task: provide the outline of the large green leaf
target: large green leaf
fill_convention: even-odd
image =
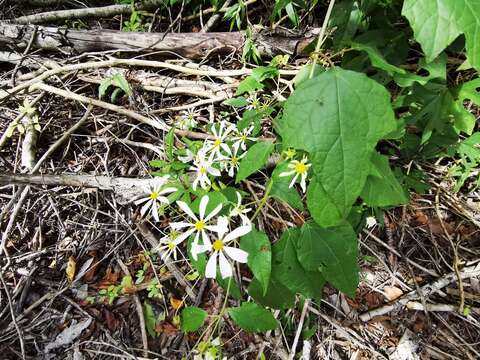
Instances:
[[[372,65],[373,66],[380,69],[386,71],[390,75],[401,74],[405,74],[406,72],[405,70],[389,63],[383,56],[376,47],[368,44],[357,43],[353,42],[351,45],[352,49],[360,51],[364,51],[368,55]]]
[[[192,332],[198,330],[203,324],[208,314],[205,310],[199,308],[194,306],[189,306],[191,307],[186,307],[182,310],[181,315],[181,329],[186,332]]]
[[[391,169],[387,158],[375,152],[372,157],[372,169],[375,173],[375,175],[369,175],[364,188],[360,196],[369,206],[374,206],[381,207],[404,204],[408,203],[408,197],[402,186],[398,181]]]
[[[301,233],[297,243],[297,250],[298,258],[303,267],[308,270],[313,271],[320,269],[325,279],[341,291],[353,297],[359,280],[358,274],[359,270],[357,262],[358,251],[356,234],[350,224],[345,222],[335,227],[326,229],[319,226],[313,222],[307,222],[301,229]]]
[[[416,40],[420,43],[429,63],[437,56],[461,34],[465,35],[466,41],[467,59],[472,66],[480,71],[480,0],[405,0],[403,5],[402,14],[408,19],[413,30]]]
[[[236,178],[237,183],[242,180],[246,178],[258,170],[263,167],[274,148],[274,144],[272,142],[264,141],[260,141],[251,147],[247,152],[245,156],[241,161],[239,165],[239,169]]]
[[[352,205],[359,195],[364,185],[369,171],[371,155],[378,141],[397,127],[390,101],[390,96],[385,88],[365,75],[351,71],[335,68],[303,83],[290,97],[286,103],[283,116],[278,122],[278,131],[282,137],[284,146],[304,150],[310,153],[315,180],[311,185],[322,190],[315,195],[315,201],[307,201],[313,217],[321,226],[334,226],[346,217]],[[315,207],[314,212],[310,207],[313,203]],[[313,194],[310,188],[308,194]]]
[[[245,250],[249,254],[248,259],[248,265],[252,272],[255,278],[259,281],[262,286],[264,295],[266,294],[270,278],[272,260],[271,245],[269,239],[265,233],[258,231],[254,228],[251,229],[253,230],[241,238],[240,245],[241,249]]]
[[[269,310],[265,309],[254,303],[248,303],[244,302],[240,307],[234,308],[229,308],[228,313],[235,323],[242,329],[248,332],[262,332],[275,329],[278,325],[277,321]]]
[[[254,278],[250,284],[248,288],[248,294],[255,299],[255,301],[265,306],[277,309],[286,309],[291,308],[294,304],[295,298],[295,294],[291,291],[277,279],[276,279],[272,273],[268,287],[267,291],[264,295],[263,289],[259,281]]]
[[[311,298],[320,298],[325,280],[320,272],[316,269],[312,271],[307,271],[298,260],[296,246],[301,239],[301,231],[298,227],[285,231],[280,240],[275,243],[272,249],[273,253],[273,266],[272,270],[273,276],[277,279],[291,291],[296,293],[300,293],[306,297]]]

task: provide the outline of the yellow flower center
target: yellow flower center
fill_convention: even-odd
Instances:
[[[247,139],[247,135],[243,134],[240,138],[241,140],[246,141]]]
[[[285,156],[286,154],[287,159],[291,159],[292,158],[296,155],[296,153],[295,149],[290,148],[285,151]]]
[[[158,192],[154,191],[150,194],[150,199],[155,200],[157,199],[159,195]]]
[[[215,251],[219,251],[223,249],[224,246],[222,240],[218,239],[216,240],[215,240],[213,244],[213,248]]]
[[[306,173],[307,169],[307,168],[305,164],[300,162],[295,165],[295,172],[299,173],[297,174],[302,174]]]
[[[168,242],[167,246],[170,251],[173,251],[175,249],[176,245],[174,242],[170,241],[171,242]]]
[[[238,158],[234,156],[231,158],[232,165],[233,163],[234,165],[238,163]]]
[[[214,146],[217,147],[219,147],[221,145],[222,141],[221,139],[217,138],[214,142]]]
[[[202,175],[207,173],[207,169],[204,167],[200,167],[199,171]]]
[[[205,222],[202,220],[200,220],[196,222],[194,226],[197,231],[202,231],[205,227]]]

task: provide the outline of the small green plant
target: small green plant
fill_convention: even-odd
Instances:
[[[27,127],[32,127],[36,131],[41,131],[41,127],[39,123],[39,119],[38,114],[36,108],[32,107],[28,100],[25,99],[22,106],[21,104],[18,109],[20,113],[24,115],[24,121],[13,121],[9,126],[6,131],[6,137],[12,137],[15,131],[15,130],[19,132],[17,133],[24,134]]]
[[[119,297],[123,287],[120,285],[111,285],[106,289],[100,289],[98,293],[102,302],[106,300],[110,306],[118,297]]]
[[[111,86],[115,87],[111,94],[110,99],[113,104],[119,95],[123,92],[125,94],[130,98],[133,94],[132,90],[129,84],[124,75],[120,73],[117,73],[105,79],[100,83],[98,91],[100,99],[104,97]]]
[[[246,6],[244,1],[242,0],[237,0],[237,3],[229,7],[227,11],[224,16],[224,19],[230,21],[230,30],[232,30],[235,25],[236,25],[238,29],[241,29],[242,23],[246,15]]]

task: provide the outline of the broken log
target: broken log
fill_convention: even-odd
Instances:
[[[189,33],[161,33],[125,32],[114,30],[99,29],[95,30],[76,30],[57,27],[37,27],[36,35],[34,32],[35,26],[4,23],[0,23],[0,46],[4,44],[17,49],[24,49],[30,41],[31,37],[36,36],[32,43],[33,48],[73,54],[100,51],[131,51],[168,55],[175,54],[182,57],[192,59],[201,59],[216,54],[224,54],[241,51],[245,40],[245,32]],[[304,35],[283,34],[269,31],[263,31],[253,34],[253,41],[262,56],[272,57],[278,54],[288,54],[292,56],[305,55],[305,47],[314,40],[319,29],[315,29]]]

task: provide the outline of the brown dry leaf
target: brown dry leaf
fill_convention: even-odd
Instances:
[[[68,260],[67,266],[66,269],[67,278],[69,282],[72,282],[74,279],[76,271],[76,261],[74,257],[72,256],[70,256]]]
[[[173,309],[178,310],[183,305],[183,301],[181,300],[179,300],[173,297],[171,297],[170,299],[171,307],[172,305]]]
[[[393,286],[391,287],[388,286],[383,289],[383,290],[388,301],[390,301],[394,300],[404,294],[402,290],[398,288]]]
[[[424,225],[428,224],[429,220],[427,216],[421,211],[417,210],[414,216],[415,216],[414,220],[417,225]]]
[[[383,303],[383,297],[380,293],[376,292],[372,292],[365,294],[364,299],[365,297],[365,301],[368,307],[368,309],[376,308],[377,307],[381,304]]]
[[[164,333],[168,335],[171,334],[175,334],[179,332],[179,330],[173,325],[167,322],[163,323],[160,323],[155,326],[155,329],[157,333]]]
[[[434,234],[437,235],[441,235],[445,233],[443,228],[439,219],[433,219],[429,224],[430,231]],[[443,221],[443,225],[444,225],[446,231],[451,235],[454,231],[453,227],[447,222]]]
[[[113,285],[117,283],[119,278],[119,273],[113,271],[112,268],[107,268],[106,274],[105,275],[101,281],[100,280],[99,286],[103,287],[106,286]]]

